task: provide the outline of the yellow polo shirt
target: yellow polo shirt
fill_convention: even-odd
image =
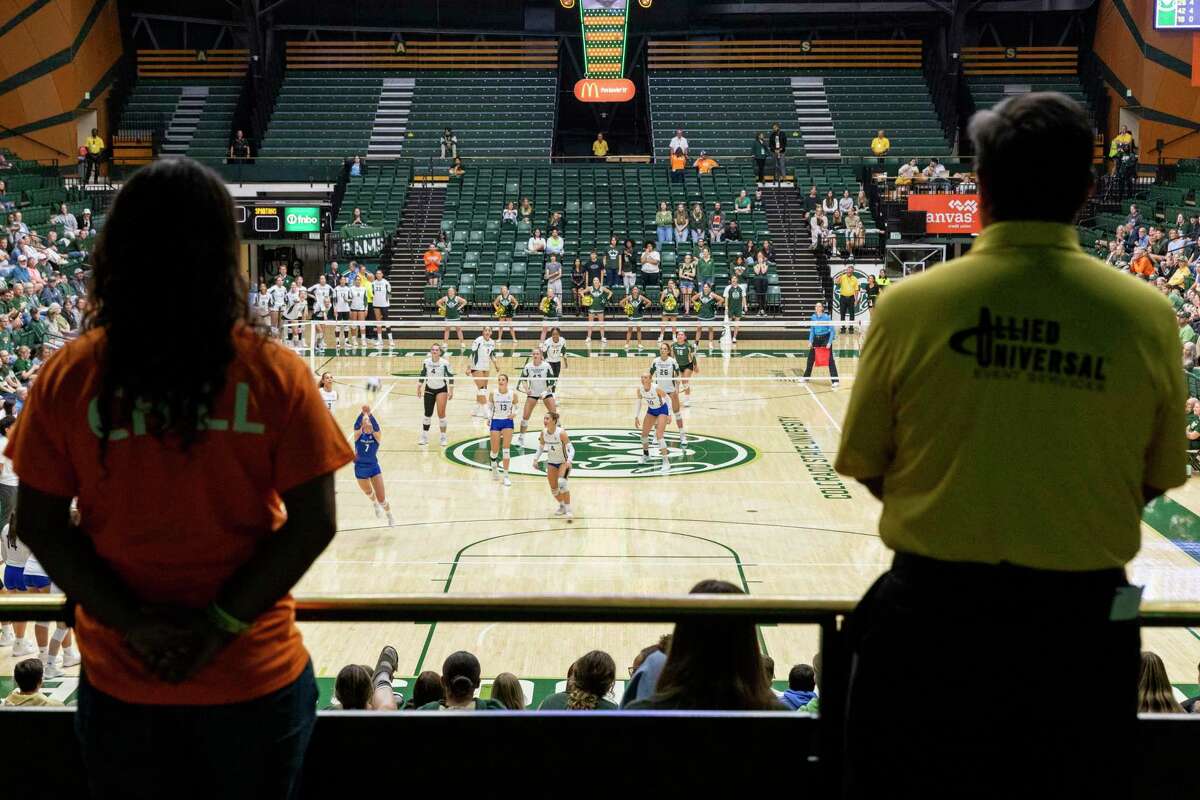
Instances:
[[[609,151],[609,146],[607,141],[594,140],[592,146],[594,157],[606,157]]]
[[[881,156],[887,153],[890,149],[890,141],[885,137],[877,137],[872,140],[870,147],[873,154],[877,156]]]
[[[94,155],[100,153],[104,148],[103,138],[88,136],[85,141],[85,145],[90,153]]]
[[[1168,301],[1151,287],[1083,253],[1073,227],[1053,223],[1007,222],[987,226],[968,255],[897,284],[880,295],[863,348],[836,463],[839,473],[856,478],[884,477],[884,505],[878,532],[891,549],[945,560],[1013,564],[1056,570],[1092,570],[1125,565],[1139,550],[1143,484],[1164,490],[1185,483],[1185,392],[1176,322]]]
[[[851,272],[845,272],[838,277],[837,282],[839,289],[839,295],[847,297],[852,297],[857,294],[860,288],[860,284],[856,276]]]

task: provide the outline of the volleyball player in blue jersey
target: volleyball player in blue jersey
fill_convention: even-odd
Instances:
[[[355,449],[354,472],[359,487],[372,501],[376,517],[381,518],[385,513],[389,526],[396,524],[386,499],[384,482],[381,468],[378,462],[378,454],[381,438],[378,423],[370,412],[370,407],[364,405],[361,413],[354,423],[355,432],[353,439]]]

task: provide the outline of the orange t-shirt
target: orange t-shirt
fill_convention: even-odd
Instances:
[[[430,249],[424,253],[424,262],[427,272],[437,272],[440,266],[442,259],[442,255],[439,249]]]
[[[1147,256],[1143,255],[1142,257],[1134,259],[1131,264],[1131,268],[1134,273],[1149,277],[1154,275],[1155,271],[1153,261]]]
[[[683,170],[686,166],[686,157],[679,155],[672,154],[670,157],[671,170]]]
[[[711,158],[705,157],[698,160],[695,164],[698,170],[699,174],[710,174],[713,168],[719,166],[718,162]]]
[[[241,326],[234,333],[235,357],[206,431],[186,453],[140,431],[137,417],[111,430],[105,465],[101,468],[95,402],[101,377],[97,367],[97,349],[106,334],[101,330],[90,331],[54,355],[41,370],[5,451],[23,482],[47,494],[77,498],[83,526],[97,553],[144,603],[203,608],[214,600],[223,584],[251,557],[260,541],[281,527],[285,519],[280,494],[351,462],[353,452],[319,396],[314,378],[299,356]],[[310,659],[294,621],[294,600],[287,594],[189,681],[174,686],[156,680],[129,649],[121,634],[97,622],[82,605],[76,611],[76,628],[89,681],[102,691],[129,703],[202,705],[241,702],[263,696],[294,682]]]

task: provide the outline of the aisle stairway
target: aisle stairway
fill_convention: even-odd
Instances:
[[[841,155],[834,129],[832,115],[824,87],[824,79],[818,76],[791,77],[791,84],[803,152],[811,159],[840,159]]]
[[[412,107],[416,81],[412,78],[384,78],[367,153],[369,158],[394,158],[402,155],[407,131],[409,117]]]
[[[772,239],[775,251],[783,306],[780,316],[786,318],[807,318],[812,312],[812,305],[821,299],[821,288],[816,259],[811,250],[811,240],[801,198],[794,187],[774,187],[764,186],[762,190],[764,208],[769,228],[775,235]]]
[[[208,98],[209,90],[207,86],[183,86],[179,96],[171,119],[166,130],[161,150],[164,155],[182,155],[186,154],[197,129]]]
[[[426,280],[423,261],[423,255],[429,244],[435,240],[440,229],[444,212],[446,190],[444,185],[432,186],[414,186],[409,189],[398,227],[392,241],[388,275],[393,287],[394,299],[389,312],[389,319],[410,319],[425,317],[423,302]]]

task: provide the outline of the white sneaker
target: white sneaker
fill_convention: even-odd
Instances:
[[[571,511],[566,511],[564,515],[568,523],[572,522],[573,515]]]
[[[19,639],[15,644],[11,656],[16,657],[32,655],[37,652],[37,648],[30,642],[24,639]]]
[[[670,466],[668,461],[664,459],[661,465],[661,470],[663,474],[669,474]]]
[[[833,381],[831,385],[832,390],[837,390],[839,386],[839,382],[837,381]]]
[[[662,342],[663,340],[663,335],[660,333],[658,336],[656,341],[658,342]]]
[[[681,446],[687,446],[688,442],[687,434],[682,432],[680,434],[680,442]]]
[[[421,446],[426,446],[428,443],[428,439],[426,434],[424,433],[420,436],[418,444]]]
[[[589,343],[592,341],[592,337],[589,335],[584,339],[585,343]]]
[[[524,447],[524,433],[519,433],[516,439],[516,443],[518,447]]]
[[[43,662],[43,677],[47,679],[55,679],[63,676],[63,673],[60,667],[53,661]]]
[[[393,516],[390,510],[387,510],[386,513],[387,522],[389,527],[394,526],[396,524]]]
[[[69,650],[63,649],[61,668],[67,668],[77,666],[81,663],[81,654],[76,650]]]
[[[494,464],[491,468],[491,476],[493,481],[498,481],[500,478],[499,472],[497,467]]]
[[[606,338],[602,336],[600,340],[602,343],[606,343],[608,342],[607,338]]]
[[[0,634],[0,647],[5,647],[14,645],[16,641],[13,631],[5,629]]]
[[[440,444],[442,446],[446,446],[448,443],[447,433],[442,433],[439,438]]]
[[[378,503],[373,503],[374,508],[374,512],[377,519],[381,519],[383,510],[381,505]]]
[[[566,513],[566,509],[561,503],[554,513],[555,516],[564,516]]]
[[[685,397],[684,403],[684,407],[686,408],[690,408],[691,404],[690,399],[686,398]]]
[[[512,483],[509,476],[506,473],[503,478],[503,485],[506,487],[511,487]]]

